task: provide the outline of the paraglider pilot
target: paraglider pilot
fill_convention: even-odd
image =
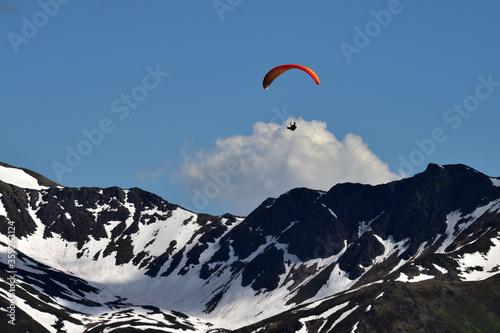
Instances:
[[[292,131],[294,131],[297,127],[295,122],[292,124],[290,121],[290,126],[286,128]]]

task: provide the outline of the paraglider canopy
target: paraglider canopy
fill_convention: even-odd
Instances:
[[[291,69],[299,69],[309,74],[317,84],[320,84],[319,78],[315,72],[309,68],[304,66],[292,64],[287,64],[285,65],[281,65],[274,68],[269,71],[265,76],[263,80],[263,87],[267,90],[271,84],[278,76],[287,71]]]

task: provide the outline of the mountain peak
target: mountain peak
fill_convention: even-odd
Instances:
[[[466,165],[462,164],[456,164],[442,165],[430,163],[427,167],[426,170],[421,173],[416,175],[417,176],[419,175],[427,177],[448,177],[459,178],[464,177],[476,180],[482,178],[489,179],[489,177],[478,171]]]

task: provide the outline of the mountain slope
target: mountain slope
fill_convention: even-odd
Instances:
[[[500,328],[500,307],[497,300],[500,295],[500,276],[496,275],[488,279],[474,282],[431,280],[412,283],[390,281],[377,283],[349,292],[343,292],[332,297],[290,310],[273,317],[234,331],[240,333],[257,331],[273,333],[278,332],[297,332],[301,331],[316,332],[441,332],[445,333],[464,332],[497,332]]]
[[[35,173],[2,164],[0,171],[0,263],[2,270],[1,305],[6,311],[9,301],[8,250],[14,246],[18,253],[14,266],[19,284],[16,290],[18,319],[34,330],[80,332],[100,331],[105,326],[118,331],[128,327],[161,331],[207,331],[222,328],[244,331],[317,332],[351,332],[355,326],[362,332],[380,331],[409,300],[420,314],[410,321],[409,316],[414,310],[402,311],[394,329],[413,331],[427,326],[442,330],[448,327],[470,327],[480,331],[498,324],[498,309],[491,300],[481,309],[475,304],[496,294],[482,295],[478,286],[494,286],[500,266],[500,181],[463,165],[429,165],[426,171],[411,178],[376,186],[349,183],[336,185],[327,192],[301,188],[294,189],[277,198],[269,198],[244,219],[230,215],[214,216],[190,212],[151,193],[138,189],[104,188],[67,188],[54,183]],[[435,305],[422,295],[437,295],[446,287],[457,295],[457,302],[443,306],[443,319],[431,321],[427,311]],[[487,310],[489,315],[484,327],[469,326],[455,317],[473,306],[481,316]],[[383,291],[385,296],[376,299]]]

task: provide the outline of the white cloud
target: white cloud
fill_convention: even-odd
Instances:
[[[350,133],[340,142],[326,127],[326,123],[319,121],[306,121],[298,118],[297,130],[293,132],[278,124],[258,122],[254,124],[252,136],[241,135],[217,139],[214,148],[207,152],[201,151],[191,156],[184,156],[185,160],[180,170],[180,176],[186,185],[192,200],[192,207],[199,211],[211,204],[234,207],[232,213],[246,215],[268,197],[275,197],[295,187],[306,187],[315,189],[328,190],[337,183],[354,182],[369,184],[379,184],[402,178],[389,170],[388,165],[380,160],[368,147],[361,137]],[[294,120],[289,118],[286,123]]]
[[[167,175],[167,171],[168,167],[172,165],[172,161],[170,160],[166,162],[165,162],[155,170],[147,172],[140,172],[136,174],[136,178],[139,179],[152,179],[154,180],[164,176]]]

